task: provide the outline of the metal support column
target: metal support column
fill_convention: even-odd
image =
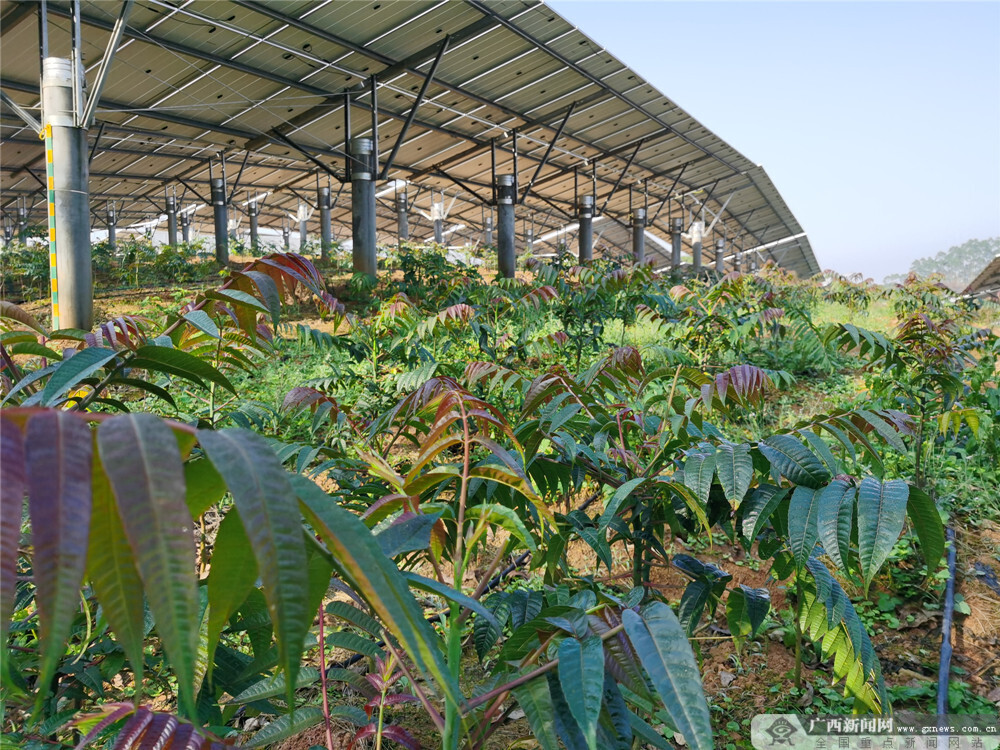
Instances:
[[[116,224],[117,218],[114,206],[109,204],[107,208],[106,217],[106,222],[108,233],[108,245],[111,253],[116,253]]]
[[[332,222],[331,218],[332,206],[331,190],[329,186],[320,186],[319,191],[320,225],[321,235],[321,253],[320,258],[323,263],[329,263],[333,242],[332,233]]]
[[[17,208],[17,230],[18,242],[22,245],[26,244],[27,240],[28,220],[28,209],[22,205]]]
[[[578,208],[579,212],[578,249],[578,259],[581,264],[591,261],[593,256],[593,229],[592,225],[594,213],[595,200],[593,195],[586,195],[581,197]]]
[[[191,243],[191,228],[193,212],[187,211],[180,213],[180,218],[182,237],[182,241],[186,244]]]
[[[633,213],[632,226],[633,253],[635,265],[645,265],[645,237],[646,215],[646,209],[640,207],[635,209]]]
[[[672,235],[672,251],[671,264],[672,270],[677,270],[681,264],[682,239],[683,229],[683,218],[676,218],[673,220]]]
[[[494,222],[491,209],[490,215],[487,216],[485,222],[485,231],[484,244],[488,246],[492,246],[494,242],[493,234],[494,232]]]
[[[252,252],[259,250],[259,221],[260,207],[256,201],[252,201],[247,204],[247,211],[249,219],[250,235],[250,244]]]
[[[375,188],[371,163],[372,159],[373,145],[371,138],[357,137],[351,140],[350,149],[353,164],[351,169],[352,193],[353,268],[355,272],[362,273],[372,276],[377,276]]]
[[[515,274],[516,261],[515,240],[515,211],[514,204],[516,197],[515,179],[513,175],[498,175],[496,182],[498,222],[498,231],[499,235],[497,245],[498,275],[505,278],[513,278]]]
[[[308,210],[305,204],[300,203],[298,207],[297,213],[299,228],[299,253],[304,253],[305,251],[308,239],[307,227],[308,215]]]
[[[227,266],[229,262],[228,245],[228,209],[226,201],[226,193],[224,180],[220,177],[213,177],[210,181],[212,202],[214,215],[214,228],[216,261],[223,266]]]
[[[408,209],[407,194],[404,192],[396,194],[396,204],[398,231],[398,238],[400,243],[409,240]]]
[[[431,209],[431,217],[433,222],[434,242],[439,245],[443,244],[444,240],[443,231],[443,226],[445,215],[444,199],[442,195],[440,200],[432,200]]]
[[[286,253],[290,251],[290,228],[287,224],[282,226],[282,233],[283,247]]]
[[[690,231],[692,242],[693,270],[695,274],[700,274],[703,268],[702,257],[704,225],[703,221],[697,220],[692,223]]]
[[[55,216],[50,238],[56,247],[49,250],[56,254],[56,277],[53,281],[53,319],[58,321],[58,327],[90,330],[93,320],[93,286],[90,245],[90,218],[88,184],[88,154],[85,128],[78,126],[77,110],[73,105],[80,97],[83,70],[68,59],[50,57],[44,59],[41,84],[43,117],[47,140],[51,140],[51,173]],[[74,69],[79,78],[74,81]]]
[[[530,228],[526,230],[526,238],[525,247],[526,253],[531,254],[533,253],[534,235],[534,231]]]
[[[720,238],[716,240],[715,255],[715,269],[719,274],[723,274],[725,271],[724,264],[725,240]]]
[[[177,237],[177,202],[175,196],[168,195],[166,198],[166,210],[168,230],[168,245],[173,248],[176,248],[178,244]]]

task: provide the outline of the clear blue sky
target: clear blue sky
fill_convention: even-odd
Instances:
[[[808,235],[821,267],[845,273],[861,272],[880,281],[887,274],[905,271],[914,258],[931,255],[972,238],[1000,237],[1000,2],[685,2],[613,0],[549,0],[552,7],[752,161],[763,165]]]

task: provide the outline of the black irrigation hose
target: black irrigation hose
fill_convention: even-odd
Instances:
[[[948,691],[950,679],[950,668],[953,649],[951,641],[951,633],[954,608],[954,596],[957,550],[954,531],[950,526],[946,531],[946,538],[950,544],[948,554],[948,568],[949,576],[947,581],[942,626],[942,642],[939,669],[937,704],[937,715],[943,715],[947,712],[948,700]]]

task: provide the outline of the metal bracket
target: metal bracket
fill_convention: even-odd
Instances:
[[[450,37],[446,36],[442,41],[440,48],[413,104],[402,127],[391,152],[380,174],[379,179],[384,180],[386,179],[400,148],[422,102],[430,85],[433,80],[440,62],[448,46]]]
[[[127,19],[135,0],[124,0],[99,66],[96,79],[79,122],[80,127],[88,128],[93,120],[97,105],[106,82],[111,68],[113,57],[119,45],[125,30]]]

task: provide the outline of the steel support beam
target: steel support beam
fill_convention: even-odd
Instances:
[[[679,218],[674,218],[671,235],[672,243],[671,268],[675,271],[680,267],[681,263],[682,243],[682,239],[684,220]]]
[[[527,197],[545,165],[547,164],[552,151],[556,143],[561,136],[566,125],[576,106],[576,102],[572,102],[564,118],[560,123],[543,156],[524,191],[519,202],[523,202]]]
[[[579,223],[578,236],[578,259],[580,264],[589,263],[593,258],[593,222],[595,201],[593,195],[586,195],[581,197],[578,207],[578,219]]]
[[[633,212],[632,223],[632,243],[633,255],[635,264],[640,266],[645,265],[645,242],[646,208],[639,207]]]
[[[692,222],[690,230],[692,249],[692,262],[693,270],[696,275],[701,273],[703,266],[702,258],[703,244],[704,222],[699,219]]]
[[[90,330],[93,322],[93,287],[90,246],[90,220],[88,182],[88,154],[85,128],[77,126],[78,119],[72,103],[81,84],[73,79],[74,64],[68,59],[50,57],[43,61],[42,84],[43,123],[52,132],[52,175],[55,198],[55,231],[56,277],[53,292],[53,319],[58,319],[58,327]]]
[[[107,207],[106,216],[106,224],[108,232],[108,242],[109,248],[112,253],[116,252],[117,245],[116,240],[116,227],[117,217],[115,208],[113,204],[109,203]]]
[[[290,252],[290,227],[286,224],[282,226],[282,235],[283,247],[286,252]]]
[[[433,224],[433,230],[434,242],[439,245],[443,244],[443,225],[445,214],[444,199],[442,194],[441,200],[432,200],[431,209],[431,217]]]
[[[308,241],[308,212],[305,204],[299,204],[297,212],[297,216],[299,228],[299,253],[305,253],[306,246]]]
[[[331,190],[329,186],[320,186],[319,191],[320,227],[321,233],[321,260],[324,264],[329,262],[332,249],[332,224],[331,220],[332,204]]]
[[[516,187],[514,175],[498,175],[496,184],[497,196],[498,228],[497,258],[498,262],[498,275],[505,278],[514,278],[516,266],[515,233],[515,213]]]
[[[211,200],[213,208],[216,261],[223,267],[228,266],[229,261],[228,244],[228,207],[226,201],[226,190],[223,178],[219,177],[213,177],[210,182],[211,188]]]
[[[722,274],[725,272],[724,256],[725,252],[725,240],[720,238],[716,241],[715,254],[715,269],[717,273]]]
[[[488,246],[492,246],[494,242],[494,221],[491,210],[491,214],[487,216],[485,222],[485,229],[484,244]]]
[[[250,242],[251,250],[255,252],[259,250],[260,245],[259,240],[259,217],[261,210],[261,206],[255,201],[250,201],[247,205],[247,211],[249,219],[250,235]]]
[[[23,245],[27,243],[28,217],[28,211],[26,207],[22,206],[18,206],[17,211],[17,230],[18,242]]]
[[[371,138],[357,137],[351,140],[350,147],[353,166],[351,170],[352,190],[352,206],[353,268],[356,273],[363,273],[373,277],[377,276],[376,231],[376,215],[374,175],[371,167],[373,144]]]
[[[385,180],[403,143],[408,131],[414,120],[418,109],[422,103],[428,89],[435,76],[438,67],[449,44],[449,36],[445,36],[432,65],[424,80],[418,95],[405,119],[401,130],[380,174],[380,179]]]
[[[168,243],[171,248],[176,248],[178,244],[177,225],[177,202],[175,196],[169,195],[166,198],[166,212],[168,228]]]
[[[408,209],[407,196],[406,192],[397,193],[395,202],[397,215],[398,239],[400,243],[409,240]]]
[[[97,72],[94,84],[90,92],[85,109],[80,117],[79,124],[85,128],[89,127],[93,122],[94,115],[112,65],[114,55],[117,50],[123,35],[128,17],[133,6],[134,0],[124,0],[113,28]]]

